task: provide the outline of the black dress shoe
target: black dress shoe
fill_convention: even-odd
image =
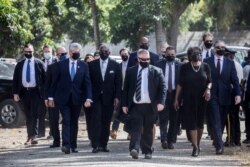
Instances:
[[[161,145],[163,149],[167,149],[168,147],[168,145],[166,141],[163,141]]]
[[[61,150],[63,151],[61,152],[64,152],[66,154],[70,154],[70,149],[64,146],[63,146]]]
[[[50,145],[50,148],[53,148],[60,147],[60,144],[54,144]]]
[[[74,153],[78,153],[78,150],[75,148],[70,150],[72,151],[70,152]]]
[[[198,157],[199,153],[199,151],[198,147],[193,146],[195,147],[193,147],[192,156],[194,157]]]
[[[224,151],[223,149],[216,149],[216,155],[221,155],[225,152]]]
[[[245,144],[250,144],[250,139],[246,139],[241,142]]]
[[[99,149],[97,148],[93,148],[92,153],[98,153],[99,151]]]
[[[99,147],[99,151],[102,152],[109,152],[111,150],[107,149],[107,147]]]
[[[174,147],[173,143],[168,143],[168,149],[174,149]]]
[[[152,159],[152,154],[151,153],[147,153],[146,155],[145,153],[145,159]]]

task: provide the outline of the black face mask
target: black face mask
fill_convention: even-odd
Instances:
[[[109,54],[105,52],[103,54],[101,51],[100,56],[100,57],[102,60],[106,60],[109,56]]]
[[[191,61],[196,62],[200,61],[201,57],[200,58],[200,54],[195,54],[191,55]]]
[[[141,47],[139,48],[143,49],[148,50],[149,46],[148,48],[148,45],[143,44],[139,46]]]
[[[29,59],[32,57],[32,54],[26,54],[28,53],[24,54],[25,57]]]
[[[220,50],[216,50],[216,54],[220,56],[223,56],[225,53],[225,49],[218,49]]]
[[[61,53],[61,54],[59,58],[60,61],[62,61],[66,59],[67,57],[66,58],[67,53]]]
[[[149,66],[149,62],[139,62],[140,66],[143,68],[147,68]]]
[[[171,62],[175,60],[175,57],[173,56],[165,56],[165,59],[169,62]]]
[[[122,61],[127,61],[128,60],[128,56],[126,55],[121,55]]]
[[[80,53],[72,53],[72,58],[75,60],[79,59],[80,55]]]
[[[213,43],[207,42],[204,43],[204,44],[207,49],[210,49],[212,47]]]

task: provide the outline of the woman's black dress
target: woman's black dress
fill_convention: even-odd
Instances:
[[[207,87],[208,83],[212,82],[211,81],[211,78],[210,69],[207,63],[202,63],[199,69],[194,68],[191,63],[187,63],[182,65],[180,71],[180,77],[179,84],[182,88],[183,108],[183,125],[185,129],[190,130],[203,129],[204,125],[204,119],[206,108],[207,103],[204,98],[203,95]]]

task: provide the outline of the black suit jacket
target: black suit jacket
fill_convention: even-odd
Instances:
[[[152,108],[156,111],[157,104],[160,104],[165,105],[166,93],[166,87],[162,70],[154,66],[150,65],[149,64],[148,71],[148,88],[150,100],[151,100]],[[127,69],[125,81],[124,86],[124,90],[122,96],[122,106],[124,107],[128,107],[128,108],[130,112],[131,106],[134,104],[133,99],[135,92],[137,79],[138,69],[139,65],[137,65]]]
[[[182,64],[180,62],[176,61],[174,61],[175,67],[175,87],[177,86],[179,79],[180,75],[179,77],[180,72],[180,68]],[[166,65],[167,61],[164,59],[163,59],[159,61],[154,65],[162,69],[164,76],[165,76]]]
[[[131,67],[137,64],[137,59],[136,61],[137,57],[137,51],[133,52],[132,52],[129,57],[128,63],[128,67]],[[159,57],[158,55],[154,53],[149,51],[150,55],[150,64],[155,65],[155,63],[159,61]]]
[[[225,57],[224,57],[222,70],[220,74],[220,76],[218,76],[216,67],[215,66],[214,57],[215,56],[204,59],[204,62],[208,64],[210,66],[211,72],[212,83],[211,94],[211,100],[218,100],[220,105],[230,105],[231,103],[232,86],[230,85],[232,84],[236,95],[240,96],[240,88],[236,70],[235,65],[233,61]]]
[[[43,97],[44,99],[44,91],[45,75],[44,66],[42,61],[36,58],[34,58],[35,71],[35,75],[36,83],[39,93],[42,99]],[[22,87],[23,89],[22,80],[22,76],[23,66],[26,59],[21,60],[23,61],[18,62],[15,68],[13,78],[13,94],[18,94],[22,99]]]
[[[50,91],[49,97],[53,97],[54,98],[57,105],[62,106],[66,105],[70,102],[72,101],[73,105],[82,105],[85,100],[88,99],[92,99],[92,91],[91,93],[92,88],[90,79],[89,74],[89,70],[88,65],[84,62],[77,60],[76,74],[75,75],[73,81],[71,80],[69,68],[69,59],[66,59],[55,64],[55,77],[56,78],[52,79],[52,83],[49,93]]]
[[[52,64],[47,67],[45,82],[45,99],[48,99],[48,97],[50,93],[48,92],[51,92],[51,86],[53,82],[53,79],[57,78],[56,77],[56,68],[57,64],[55,63]]]
[[[91,82],[92,80],[92,85],[93,101],[95,102],[99,100],[100,100],[100,96],[102,95],[102,101],[104,105],[113,105],[114,99],[117,98],[120,100],[121,94],[121,90],[122,78],[119,63],[109,58],[108,57],[108,62],[104,80],[103,82],[101,71],[100,63],[100,59],[96,60],[93,61],[89,63],[90,74]]]

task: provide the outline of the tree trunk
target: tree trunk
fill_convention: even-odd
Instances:
[[[100,39],[100,35],[99,24],[98,13],[97,9],[96,2],[95,0],[89,0],[90,6],[91,6],[92,16],[93,22],[94,38],[95,43],[96,47],[96,50],[98,50],[100,46],[101,42]]]
[[[171,25],[167,34],[168,36],[168,43],[172,46],[176,48],[177,48],[177,40],[179,33],[179,19],[175,13],[171,18]]]
[[[156,21],[155,25],[155,29],[156,45],[157,53],[161,53],[161,46],[165,41],[163,34],[164,34],[163,31],[162,19],[160,19]]]

